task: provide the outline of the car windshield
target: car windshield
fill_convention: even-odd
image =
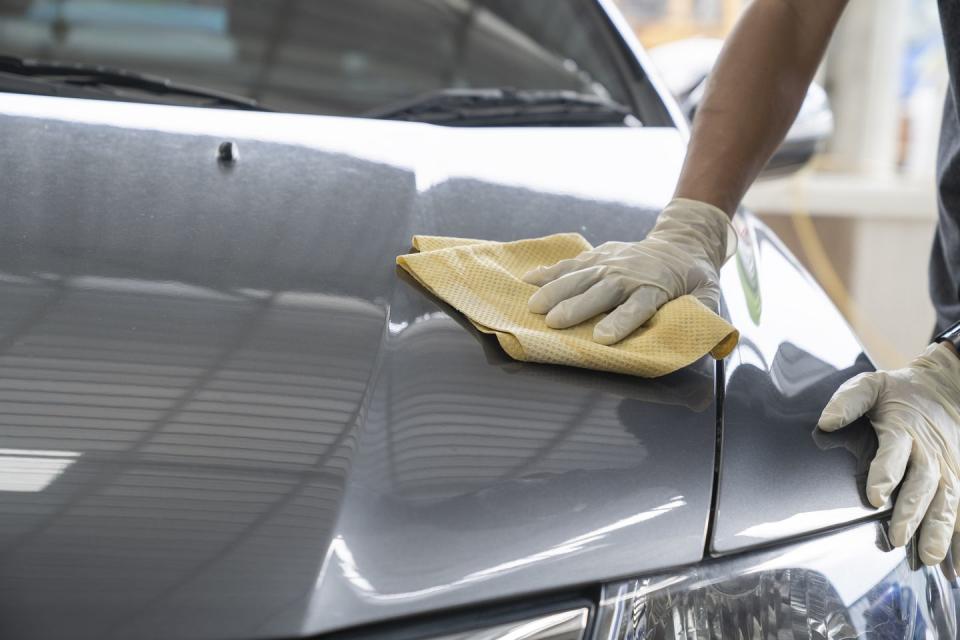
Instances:
[[[0,54],[48,62],[99,65],[158,76],[176,83],[254,100],[265,109],[289,112],[355,116],[374,112],[416,96],[451,89],[503,88],[585,94],[625,105],[632,103],[615,58],[608,27],[592,0],[0,0]],[[164,101],[177,103],[173,93]]]

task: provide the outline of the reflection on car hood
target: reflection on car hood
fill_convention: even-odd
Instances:
[[[682,155],[682,140],[673,130],[456,130],[411,124],[1,95],[0,114],[4,232],[0,238],[0,555],[0,629],[4,638],[287,637],[311,634],[439,608],[563,588],[698,561],[704,548],[714,464],[715,422],[713,366],[706,361],[656,382],[513,362],[446,308],[394,270],[413,232],[506,240],[577,230],[593,242],[641,237],[670,193]],[[239,162],[218,165],[215,150],[226,139],[238,143]]]
[[[877,445],[876,437],[866,418],[836,433],[826,434],[815,429],[821,411],[842,381],[873,367],[844,319],[826,295],[770,231],[753,216],[741,215],[734,220],[740,239],[737,257],[721,274],[726,312],[741,334],[737,348],[726,361],[722,456],[710,547],[716,553],[737,552],[877,515],[863,493],[867,472]]]

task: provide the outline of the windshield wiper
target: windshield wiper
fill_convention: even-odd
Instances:
[[[568,91],[521,90],[498,88],[494,89],[447,89],[426,94],[410,100],[367,113],[365,117],[421,122],[450,126],[548,126],[552,125],[639,126],[639,122],[628,107],[603,97]]]
[[[25,93],[71,97],[88,97],[126,101],[183,104],[182,98],[193,98],[200,102],[189,102],[189,106],[222,107],[247,110],[269,111],[254,100],[231,94],[189,85],[158,76],[105,66],[68,62],[51,62],[0,55],[0,90],[8,90]],[[128,95],[124,90],[140,92],[147,95]]]

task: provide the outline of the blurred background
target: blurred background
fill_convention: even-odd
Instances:
[[[886,367],[902,366],[929,342],[935,320],[927,291],[927,263],[936,221],[935,163],[940,117],[947,77],[936,3],[923,0],[851,0],[816,79],[827,92],[834,118],[834,131],[807,168],[785,178],[768,178],[756,183],[745,202],[767,222],[811,271],[845,314],[879,365]],[[712,47],[729,32],[748,0],[615,0],[656,62],[680,41],[688,47]]]

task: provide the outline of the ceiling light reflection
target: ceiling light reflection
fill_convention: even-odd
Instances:
[[[594,543],[599,542],[611,533],[663,515],[687,504],[681,495],[669,502],[598,528],[558,543],[544,550],[471,573],[449,584],[444,584],[413,591],[389,594],[381,593],[363,576],[343,536],[337,536],[330,545],[330,555],[335,558],[341,574],[345,578],[368,599],[379,601],[408,600],[422,599],[436,593],[448,591],[552,558],[565,556],[580,552]]]
[[[845,508],[828,509],[798,513],[779,521],[763,523],[752,526],[737,533],[737,536],[757,538],[765,540],[782,537],[786,534],[797,533],[825,528],[840,523],[849,521],[869,515],[873,512],[865,507],[843,507]]]
[[[565,128],[507,127],[487,128],[449,127],[418,123],[304,114],[215,109],[31,95],[0,92],[0,115],[193,136],[260,141],[314,149],[326,154],[343,154],[413,172],[416,191],[422,194],[451,179],[469,179],[589,199],[657,209],[669,199],[686,148],[679,133],[674,128]],[[645,188],[637,189],[636,175],[645,176]],[[656,154],[642,151],[656,147]]]
[[[79,452],[42,450],[0,449],[0,491],[13,492],[38,492],[43,490],[65,471],[80,456]]]

